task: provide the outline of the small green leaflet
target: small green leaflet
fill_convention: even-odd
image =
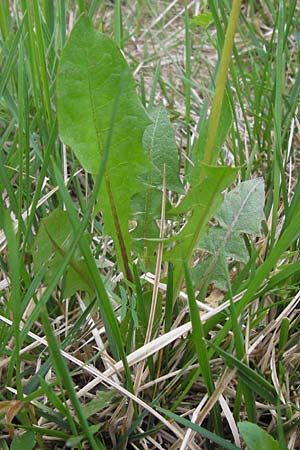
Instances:
[[[32,251],[35,273],[46,263],[48,268],[44,281],[47,283],[51,280],[61,263],[67,251],[74,236],[74,232],[67,213],[57,208],[46,217],[42,219],[40,227],[32,247]],[[81,257],[80,251],[76,250],[74,257],[67,271],[65,279],[64,297],[69,297],[78,291],[88,291],[91,295],[93,291],[91,281],[85,263]]]
[[[98,413],[99,412],[106,407],[108,407],[111,403],[113,399],[117,397],[117,395],[116,391],[110,390],[100,390],[96,392],[96,397],[82,407],[85,417],[88,418],[94,414]]]
[[[205,28],[205,29],[213,22],[213,18],[212,13],[208,12],[204,12],[206,13],[203,13],[193,17],[191,20],[191,24],[195,26],[199,26]]]
[[[279,444],[274,439],[271,435],[262,429],[257,425],[253,423],[245,421],[246,422],[239,422],[238,427],[239,431],[249,450],[280,450]]]
[[[215,218],[220,225],[211,227],[205,236],[203,236],[197,247],[209,253],[209,256],[193,270],[193,277],[197,287],[203,279],[206,283],[213,282],[218,289],[227,291],[227,278],[223,260],[223,254],[227,258],[231,258],[236,261],[246,263],[248,259],[248,253],[242,236],[243,232],[257,238],[261,233],[261,223],[264,219],[264,203],[265,199],[264,190],[264,181],[260,178],[249,180],[241,183],[226,195],[223,203],[218,213]]]

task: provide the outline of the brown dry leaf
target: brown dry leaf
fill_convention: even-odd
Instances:
[[[10,401],[4,401],[0,402],[0,412],[5,412],[5,416],[4,423],[8,425],[7,427],[10,437],[13,438],[15,434],[14,432],[14,428],[10,427],[9,424],[11,424],[14,418],[23,407],[24,406],[24,402],[19,400],[14,400]]]

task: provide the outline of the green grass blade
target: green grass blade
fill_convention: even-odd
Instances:
[[[124,45],[123,36],[123,32],[122,13],[121,0],[115,0],[114,3],[114,35],[115,41],[117,45],[120,49],[123,49],[123,43]]]
[[[190,21],[189,14],[186,4],[185,7],[185,78],[184,82],[185,86],[184,85],[185,93],[185,114],[186,136],[187,141],[186,144],[186,153],[188,158],[190,158],[190,141],[191,133],[190,129],[191,119],[191,85],[190,81],[191,77],[191,48],[190,25]],[[188,163],[188,159],[186,159],[186,168]]]
[[[17,49],[19,44],[22,32],[24,22],[25,18],[23,18],[15,35],[12,43],[7,51],[6,61],[4,66],[1,71],[0,86],[0,98],[2,98],[5,89],[7,85],[9,79],[12,77],[14,68],[18,57],[18,53]],[[5,46],[4,45],[3,54],[6,55]],[[3,60],[2,63],[3,65]]]
[[[40,12],[39,6],[37,0],[33,0],[33,5],[34,19],[36,35],[36,42],[39,58],[39,64],[41,79],[41,92],[43,92],[43,99],[48,122],[51,124],[52,120],[51,102],[50,99],[49,84],[47,75],[46,60],[45,53],[46,55],[45,46],[42,30]]]
[[[283,0],[279,0],[278,7],[279,5],[278,14],[278,39],[276,53],[276,78],[275,93],[274,116],[275,138],[275,148],[273,176],[273,196],[272,223],[270,239],[271,248],[274,245],[275,235],[277,224],[277,218],[279,203],[280,190],[281,182],[284,182],[284,176],[281,181],[281,168],[283,167],[281,141],[282,123],[282,96],[284,81],[284,71],[285,57],[283,49],[284,35],[284,4]]]
[[[20,285],[21,279],[20,275],[19,252],[19,247],[14,229],[8,210],[5,210],[1,200],[0,205],[0,209],[2,210],[3,226],[7,240],[8,250],[9,269],[11,281],[11,293],[8,310],[11,309],[13,316],[13,324],[15,343],[10,365],[9,372],[12,371],[13,364],[15,364],[15,372],[17,391],[17,398],[22,400],[23,387],[22,389],[20,359],[19,355],[20,349],[20,333],[19,329],[21,318],[21,298]]]
[[[93,17],[95,14],[97,10],[97,9],[99,6],[101,0],[92,0],[90,5],[89,12],[88,14],[90,18],[94,18]]]
[[[154,107],[154,103],[157,85],[159,81],[159,79],[161,75],[161,69],[159,61],[158,64],[156,66],[154,75],[151,87],[151,89],[149,97],[148,108],[150,109]]]
[[[233,0],[231,12],[225,37],[223,49],[216,83],[216,88],[211,113],[209,121],[208,134],[204,152],[204,162],[209,165],[215,163],[218,155],[215,154],[215,145],[217,137],[217,133],[220,119],[227,78],[228,69],[230,62],[234,39],[234,36],[240,12],[241,0]]]
[[[234,335],[234,346],[236,350],[237,358],[240,360],[242,360],[245,354],[244,340],[239,321],[238,322],[238,317],[235,304],[233,300],[233,296],[230,279],[228,268],[224,252],[223,250],[222,258],[227,280],[227,284],[230,302],[230,313],[232,324],[232,328]],[[252,391],[250,390],[248,386],[243,380],[239,380],[239,383],[244,396],[245,404],[249,420],[255,423],[256,419],[256,410],[254,398]],[[239,392],[239,387],[237,389]]]
[[[3,41],[5,41],[9,32],[11,19],[9,8],[10,3],[9,0],[3,0],[1,4],[0,13],[0,28]]]
[[[171,419],[188,428],[190,428],[194,431],[198,433],[205,438],[213,442],[222,448],[230,450],[239,450],[241,449],[228,441],[211,432],[204,428],[194,423],[165,409],[160,407],[155,408],[164,414]]]
[[[237,368],[240,375],[243,379],[245,383],[258,393],[263,398],[273,404],[277,404],[277,394],[275,389],[273,385],[266,380],[263,376],[259,374],[255,371],[247,366],[246,364],[227,352],[223,350],[212,342],[209,342],[209,345],[215,349],[225,360],[229,367],[233,367]]]
[[[209,359],[207,349],[207,344],[205,340],[205,336],[202,322],[199,315],[199,311],[197,306],[193,288],[187,264],[183,256],[184,273],[189,304],[190,316],[192,324],[192,337],[201,371],[207,390],[209,396],[211,396],[215,389],[214,383],[209,363]],[[222,434],[222,425],[220,419],[220,409],[218,404],[215,404],[213,411],[214,426],[218,435]]]
[[[105,447],[98,441],[97,443],[91,431],[88,423],[83,412],[81,405],[78,398],[70,375],[64,359],[61,354],[59,346],[57,342],[50,323],[49,320],[47,311],[43,310],[41,315],[42,317],[44,328],[48,343],[48,346],[55,369],[57,375],[61,378],[62,382],[68,393],[68,395],[71,400],[77,416],[80,422],[82,428],[86,435],[93,450],[105,450]]]
[[[66,4],[65,0],[58,0],[58,13],[59,31],[60,43],[62,49],[64,47],[66,39]]]

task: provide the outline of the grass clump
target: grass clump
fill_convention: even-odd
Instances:
[[[0,354],[1,383],[0,388],[1,448],[14,448],[173,449],[266,447],[297,449],[299,445],[298,369],[299,235],[299,186],[297,169],[299,77],[298,2],[252,2],[248,4],[206,1],[205,6],[196,1],[150,2],[8,2],[0,10],[1,73],[0,242],[1,247]]]

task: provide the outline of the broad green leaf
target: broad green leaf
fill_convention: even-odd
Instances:
[[[177,237],[178,244],[168,253],[168,259],[175,265],[174,286],[174,294],[176,295],[183,279],[182,262],[182,256],[190,263],[197,244],[205,232],[209,221],[214,215],[224,199],[220,193],[232,183],[236,175],[236,169],[229,167],[224,167],[220,166],[216,167],[202,165],[201,180],[192,187],[190,191],[179,206],[173,210],[173,213],[179,215],[189,213],[190,216],[187,223]]]
[[[143,147],[148,154],[153,165],[153,169],[147,173],[145,183],[152,185],[155,187],[162,187],[163,183],[164,165],[165,167],[166,188],[174,192],[185,193],[179,177],[179,169],[178,154],[173,129],[167,113],[164,107],[160,106],[159,107],[152,109],[149,114],[153,122],[147,127],[143,136]]]
[[[149,266],[153,260],[154,253],[157,248],[157,242],[154,240],[159,238],[159,229],[156,222],[161,217],[162,191],[164,172],[165,176],[166,188],[171,191],[183,193],[184,190],[179,178],[179,169],[178,156],[174,134],[171,124],[166,111],[161,105],[150,112],[150,116],[154,122],[146,128],[143,138],[143,146],[148,155],[152,165],[151,169],[143,176],[143,181],[145,185],[144,189],[133,197],[132,202],[132,208],[134,211],[134,218],[138,223],[132,234],[134,241],[134,248],[143,258],[145,265],[151,270]]]
[[[264,193],[264,183],[262,178],[256,178],[258,179],[249,180],[241,183],[226,195],[222,207],[216,216],[221,226],[229,231],[242,233],[241,232],[250,234],[253,236],[260,236],[261,232],[261,222],[265,218],[263,209],[265,200]]]
[[[214,282],[217,288],[227,291],[227,277],[223,259],[224,257],[233,259],[240,262],[246,263],[248,259],[248,253],[241,233],[246,233],[255,237],[260,236],[261,230],[261,223],[264,218],[264,184],[262,179],[258,178],[240,183],[237,187],[227,194],[221,207],[215,218],[219,222],[220,226],[211,227],[208,232],[200,241],[198,247],[203,250],[207,251],[211,256],[208,257],[193,270],[193,278],[196,280],[205,280],[205,283]]]
[[[111,390],[106,390],[108,391],[97,391],[96,396],[96,398],[92,400],[88,403],[82,407],[83,412],[86,418],[88,418],[94,414],[101,411],[101,410],[109,405],[112,400],[116,395],[116,392]]]
[[[61,264],[65,254],[68,250],[74,236],[73,229],[68,216],[67,212],[57,209],[48,216],[42,220],[39,230],[33,244],[32,251],[35,273],[46,263],[48,268],[45,278],[46,283],[50,281]],[[91,282],[88,271],[79,251],[76,251],[73,259],[66,273],[64,297],[69,297],[79,290],[86,291],[90,293],[92,292]]]
[[[10,448],[12,450],[32,450],[35,446],[36,442],[35,440],[35,436],[33,431],[27,431],[22,435],[13,439]]]
[[[262,429],[257,425],[253,423],[244,421],[246,422],[239,422],[238,427],[239,431],[249,450],[280,450],[279,444],[277,443],[271,435]]]
[[[149,164],[142,146],[142,137],[145,129],[150,121],[136,93],[134,81],[127,64],[119,50],[112,40],[94,29],[89,18],[82,15],[74,27],[63,51],[57,78],[57,103],[59,127],[62,139],[74,152],[85,170],[96,175],[100,166],[101,158],[110,135],[110,146],[105,175],[105,181],[101,186],[98,208],[103,211],[106,232],[113,237],[118,257],[123,269],[126,270],[126,259],[129,253],[129,242],[128,221],[131,215],[130,198],[142,189],[138,176],[146,172]],[[114,115],[113,129],[111,122]]]
[[[75,293],[79,291],[87,291],[91,296],[93,292],[91,288],[92,282],[89,277],[89,273],[85,261],[81,260],[73,261],[73,268],[71,264],[68,270],[66,275],[64,288],[63,292],[64,298],[69,298]]]

